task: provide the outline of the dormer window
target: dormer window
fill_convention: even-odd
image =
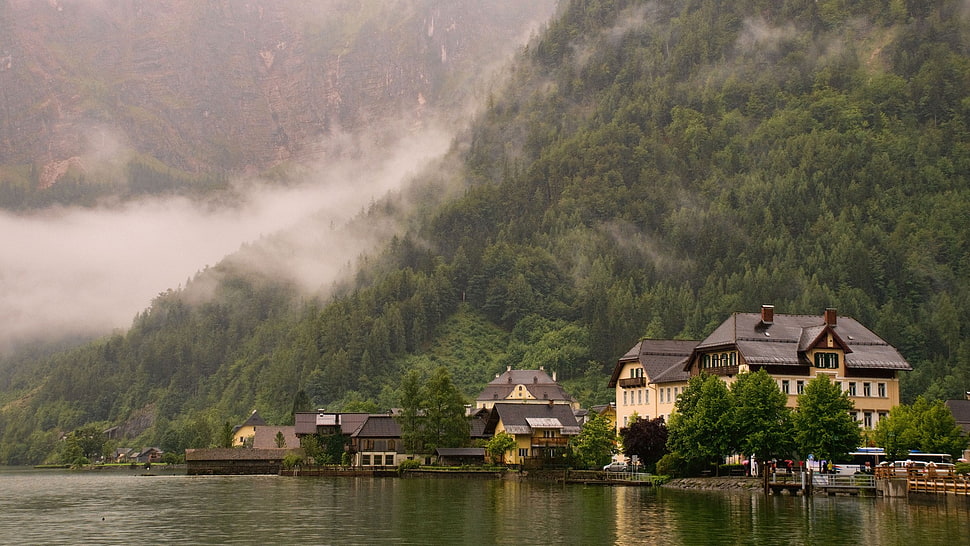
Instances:
[[[824,352],[815,352],[815,367],[825,369],[837,369],[839,362],[838,353]]]

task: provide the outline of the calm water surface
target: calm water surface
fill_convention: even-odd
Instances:
[[[746,493],[676,491],[663,489],[565,485],[481,480],[369,478],[294,478],[270,476],[206,477],[165,473],[149,477],[124,471],[82,472],[0,469],[0,544],[613,544],[905,544],[911,546],[970,544],[970,503],[965,499],[918,501],[824,497],[767,497]]]

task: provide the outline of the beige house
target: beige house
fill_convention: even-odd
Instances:
[[[717,375],[730,384],[739,373],[765,369],[777,382],[780,390],[788,395],[788,406],[797,406],[797,397],[811,379],[824,374],[848,393],[856,408],[853,417],[863,428],[873,428],[900,400],[898,372],[913,369],[896,349],[854,319],[838,316],[835,309],[826,309],[823,315],[775,315],[773,306],[763,305],[760,313],[734,313],[701,342],[679,342],[668,340],[643,340],[618,361],[609,385],[616,390],[618,426],[622,428],[634,411],[642,417],[669,416],[677,397],[690,377],[702,373]]]
[[[565,404],[578,411],[579,403],[572,397],[556,382],[555,371],[551,377],[541,367],[537,370],[513,370],[510,366],[503,374],[496,374],[495,379],[488,383],[476,399],[476,408],[490,409],[497,402],[512,402],[524,404]]]

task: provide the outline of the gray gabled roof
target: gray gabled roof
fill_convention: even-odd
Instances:
[[[696,347],[696,353],[723,348],[736,347],[745,362],[752,365],[797,366],[811,364],[804,359],[804,351],[810,348],[812,343],[828,332],[832,333],[837,341],[845,350],[847,368],[871,368],[909,371],[913,369],[897,350],[870,330],[851,317],[838,317],[836,325],[826,325],[822,315],[796,315],[774,314],[771,324],[763,323],[761,313],[734,313],[720,325]]]
[[[509,434],[531,434],[534,429],[557,429],[564,435],[578,435],[581,429],[569,405],[561,404],[533,404],[495,403],[492,409],[487,422],[485,432],[493,435],[500,420]]]
[[[549,400],[574,402],[573,398],[555,381],[543,370],[514,370],[510,369],[498,376],[487,385],[475,400],[485,402],[495,402],[507,399],[513,392],[517,386],[522,385],[536,400]]]
[[[266,426],[267,422],[260,416],[256,410],[254,410],[247,420],[238,428],[249,426]]]
[[[382,414],[369,415],[350,436],[357,438],[401,438],[401,433],[400,426],[393,416]]]
[[[639,362],[643,367],[648,381],[652,383],[686,380],[688,375],[683,369],[693,350],[699,342],[695,340],[666,340],[644,339],[632,347],[616,364],[609,383],[609,388],[614,388],[619,380],[623,367],[630,362]]]

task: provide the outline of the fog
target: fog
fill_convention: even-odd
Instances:
[[[273,272],[284,272],[309,291],[330,285],[344,266],[379,241],[362,237],[351,237],[340,227],[373,201],[403,185],[426,162],[445,153],[450,142],[450,132],[436,128],[416,130],[389,147],[369,148],[366,138],[356,140],[352,153],[308,167],[306,179],[284,187],[253,179],[235,181],[232,204],[216,205],[170,196],[94,208],[59,208],[17,215],[0,211],[0,310],[0,353],[8,349],[16,342],[36,337],[54,339],[69,335],[94,335],[129,326],[134,316],[147,307],[156,294],[179,286],[208,265],[213,265],[251,241],[262,241],[264,256],[272,255]]]

